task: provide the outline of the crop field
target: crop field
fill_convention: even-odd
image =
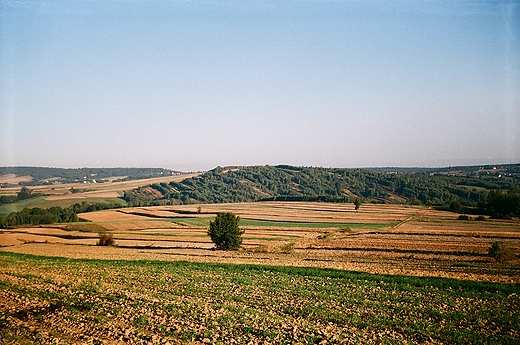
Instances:
[[[357,212],[352,204],[295,202],[263,202],[259,203],[215,204],[124,208],[80,214],[83,222],[1,230],[0,239],[0,344],[68,343],[121,344],[187,344],[192,343],[235,344],[325,344],[336,343],[455,344],[459,343],[516,344],[520,342],[520,220],[457,220],[458,214],[413,206],[363,204]],[[241,249],[237,251],[216,251],[207,233],[208,225],[218,212],[233,212],[241,217],[240,226],[245,231]],[[500,242],[513,254],[507,262],[498,262],[487,254],[494,242]],[[115,240],[115,246],[95,246],[101,233],[112,234]]]
[[[96,344],[249,344],[360,344],[478,344],[517,344],[520,340],[520,286],[516,284],[490,283],[437,278],[425,278],[368,274],[328,269],[197,263],[181,261],[92,260],[34,256],[0,252],[0,339],[3,344],[66,344],[73,343]]]
[[[102,183],[62,183],[48,185],[30,186],[29,189],[34,193],[44,195],[37,198],[33,198],[12,204],[0,205],[0,215],[6,215],[12,212],[19,211],[26,207],[30,208],[35,207],[47,208],[54,206],[66,207],[76,203],[80,203],[84,201],[91,203],[123,203],[120,198],[124,191],[131,190],[140,186],[148,184],[175,181],[177,182],[190,177],[196,176],[198,174],[182,174],[178,175],[150,178],[139,180],[134,180],[115,182],[111,181]],[[5,188],[0,188],[0,196],[5,195],[15,195],[20,191],[21,187],[7,187]],[[20,182],[9,175],[2,178],[8,182]],[[23,181],[30,180],[28,176],[22,176]],[[71,188],[76,190],[73,194]]]
[[[309,203],[299,202],[262,202],[253,203],[191,205],[127,208],[86,213],[79,216],[88,222],[37,227],[26,227],[4,230],[0,237],[0,251],[51,256],[58,255],[72,258],[115,259],[185,260],[201,262],[258,264],[330,268],[361,271],[383,274],[399,274],[516,283],[520,283],[520,263],[517,256],[504,263],[498,263],[487,254],[493,243],[501,242],[513,253],[520,254],[520,224],[518,220],[505,221],[491,220],[481,221],[471,220],[465,221],[457,220],[457,214],[420,207],[388,205],[363,205],[357,212],[352,204]],[[207,233],[209,223],[218,212],[233,212],[241,217],[240,227],[245,231],[241,250],[233,252],[217,252]],[[116,245],[107,249],[95,247],[100,233],[112,234]]]

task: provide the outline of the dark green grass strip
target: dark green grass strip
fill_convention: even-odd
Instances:
[[[242,218],[241,217],[239,225],[243,227],[268,227],[291,228],[320,228],[318,229],[329,228],[346,229],[350,228],[355,229],[361,228],[366,229],[373,229],[375,230],[390,227],[396,224],[395,222],[385,223],[346,223],[312,222],[273,221]],[[193,218],[191,217],[176,217],[174,218],[166,218],[169,220],[180,225],[203,226],[209,226],[210,221],[214,220],[214,217]]]
[[[143,266],[163,268],[168,267],[177,269],[187,267],[204,271],[211,271],[217,268],[231,272],[248,273],[253,274],[263,272],[281,273],[291,275],[328,278],[347,279],[356,281],[396,283],[414,287],[433,287],[441,289],[449,288],[480,292],[500,292],[506,294],[516,293],[520,295],[520,284],[497,283],[434,277],[422,277],[399,275],[374,274],[363,272],[342,270],[326,268],[263,265],[251,264],[232,264],[206,263],[183,261],[132,260],[74,259],[60,257],[40,256],[7,252],[0,252],[0,257],[21,259],[26,260],[47,261],[57,263],[64,262],[83,262],[100,267],[106,266],[110,267],[116,266]]]

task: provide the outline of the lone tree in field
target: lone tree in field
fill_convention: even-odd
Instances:
[[[354,201],[355,208],[356,212],[360,207],[361,203],[361,201],[359,197],[356,197]]]
[[[242,235],[244,231],[239,229],[239,223],[240,217],[236,216],[232,213],[218,213],[214,221],[210,221],[210,226],[208,233],[218,250],[237,250],[240,246],[242,242]]]

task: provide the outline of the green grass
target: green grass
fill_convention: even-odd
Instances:
[[[53,200],[45,200],[46,196],[41,196],[16,202],[16,203],[0,205],[0,216],[4,216],[9,214],[13,212],[18,212],[25,208],[47,208],[55,206],[63,207],[67,207],[72,205],[78,203],[85,201],[88,203],[113,203],[123,205],[127,203],[121,199],[117,198],[94,198],[75,199]]]
[[[302,228],[317,229],[332,228],[343,229],[347,228],[356,229],[370,229],[375,230],[390,227],[396,224],[396,222],[386,223],[339,223],[317,222],[303,222],[281,221],[272,221],[241,218],[240,221],[239,226],[244,227],[266,227],[289,228]],[[204,217],[198,218],[180,217],[178,218],[169,218],[172,222],[183,225],[205,227],[209,226],[210,221],[214,220],[214,217]]]
[[[0,216],[4,216],[9,214],[13,212],[17,212],[25,208],[43,207],[46,201],[44,196],[33,198],[23,200],[10,204],[4,204],[0,205]]]
[[[14,343],[51,343],[50,334],[62,341],[79,342],[79,334],[73,330],[81,328],[82,342],[127,338],[139,343],[152,340],[188,343],[206,339],[219,344],[255,342],[285,344],[297,343],[314,344],[324,340],[329,343],[398,344],[446,343],[453,344],[516,344],[520,342],[520,284],[500,284],[437,278],[378,275],[329,269],[150,261],[79,260],[33,256],[0,252],[0,299],[9,296],[10,306],[19,302],[17,308],[8,310],[0,303],[0,339],[18,339]],[[35,302],[29,309],[25,304],[27,295]]]

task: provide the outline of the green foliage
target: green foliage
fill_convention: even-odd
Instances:
[[[359,210],[361,203],[360,199],[359,198],[355,198],[354,202],[355,208],[355,210]]]
[[[34,194],[31,190],[24,186],[24,187],[21,188],[20,192],[18,192],[16,196],[0,196],[0,204],[5,204],[16,203],[14,202],[25,200],[39,196],[38,194]]]
[[[460,220],[469,220],[470,218],[466,215],[459,215],[457,219]]]
[[[28,199],[32,197],[33,197],[33,195],[31,191],[26,187],[22,187],[20,191],[17,195],[17,200],[23,200]]]
[[[75,204],[69,207],[64,208],[56,206],[48,208],[25,208],[18,212],[13,212],[6,216],[0,218],[0,228],[23,225],[34,225],[58,223],[76,222],[80,220],[77,216],[78,213],[89,212],[117,207],[118,205],[108,203],[102,204],[89,204],[85,201],[80,204]]]
[[[239,248],[242,242],[242,235],[244,231],[239,229],[239,225],[240,217],[230,213],[221,212],[217,214],[215,220],[210,222],[208,233],[218,250],[235,250]]]
[[[122,199],[126,201],[128,206],[131,207],[135,207],[150,206],[152,202],[154,199],[154,197],[150,195],[143,192],[142,188],[139,188],[133,191],[125,191],[123,196]]]
[[[452,212],[460,213],[462,209],[462,205],[459,200],[455,200],[451,202],[449,207]]]
[[[0,217],[0,227],[5,227],[23,225],[32,225],[47,224],[78,221],[78,218],[71,208],[52,207],[48,209],[36,208],[30,208],[32,209],[25,208],[21,211],[11,213],[4,217]]]
[[[479,205],[485,205],[489,188],[512,188],[520,178],[518,173],[510,169],[511,177],[501,177],[497,175],[477,174],[475,170],[459,168],[458,176],[449,174],[442,169],[437,170],[407,170],[396,173],[382,172],[370,170],[306,167],[280,166],[218,167],[201,175],[178,182],[156,184],[149,186],[162,194],[160,199],[149,194],[144,187],[127,193],[124,198],[132,206],[154,205],[160,202],[171,204],[243,202],[276,200],[281,201],[313,201],[336,202],[354,202],[356,197],[370,202],[383,203],[397,203],[431,205],[441,206],[447,209],[451,206],[456,211],[466,210],[469,206],[475,208]]]
[[[495,191],[491,191],[487,196],[487,202],[485,206],[485,211],[489,214],[495,218],[501,218],[520,217],[520,193],[518,192],[518,188],[511,188],[506,192],[504,192],[499,189]]]
[[[4,196],[0,196],[0,204],[8,204],[13,203],[17,201],[17,196],[13,195],[8,195]]]

